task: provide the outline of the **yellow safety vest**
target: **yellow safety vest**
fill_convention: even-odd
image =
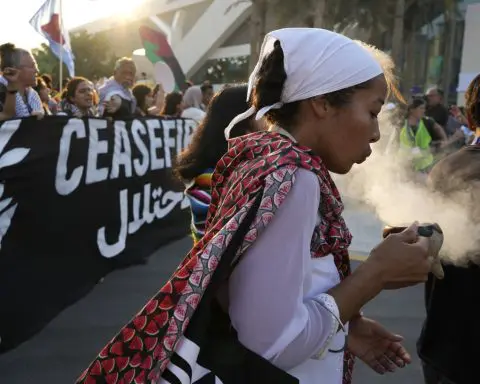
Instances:
[[[400,132],[399,142],[402,148],[411,150],[415,148],[419,148],[419,154],[416,155],[413,160],[413,165],[416,171],[421,171],[426,169],[432,165],[435,159],[430,149],[430,145],[432,138],[427,129],[422,118],[419,123],[418,128],[415,134],[414,134],[407,120]]]

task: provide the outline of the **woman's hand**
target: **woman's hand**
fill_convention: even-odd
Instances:
[[[8,86],[7,88],[9,91],[18,90],[18,79],[20,71],[17,69],[7,67],[3,72],[3,76],[8,82]]]
[[[382,284],[384,289],[397,289],[420,283],[427,281],[429,273],[431,269],[433,259],[429,255],[429,250],[430,244],[428,238],[417,236],[418,224],[414,223],[404,231],[400,233],[390,235],[376,247],[372,251],[369,258],[360,266],[364,268],[374,268],[382,279]]]
[[[383,374],[386,372],[394,372],[397,366],[402,368],[411,362],[411,358],[407,351],[401,344],[403,337],[392,333],[387,330],[376,321],[360,316],[349,322],[348,350],[379,374]]]
[[[31,114],[31,116],[33,116],[37,117],[37,120],[42,120],[44,118],[45,114],[43,111],[32,111]]]

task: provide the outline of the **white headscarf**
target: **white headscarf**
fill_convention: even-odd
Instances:
[[[258,111],[253,107],[233,119],[225,130],[225,136],[228,140],[232,128],[239,122],[253,116],[256,112],[256,120],[261,119],[269,110],[281,108],[284,104],[326,94],[357,85],[374,78],[384,72],[378,61],[370,51],[360,44],[342,35],[327,30],[312,28],[286,28],[269,32],[265,38],[261,49],[259,59],[249,79],[247,97],[247,101],[249,101],[260,68],[264,58],[272,52],[276,41],[280,42],[284,55],[284,66],[287,76],[279,102],[269,106],[264,107]]]
[[[184,102],[186,107],[189,108],[194,107],[192,108],[197,108],[201,109],[203,96],[202,94],[201,87],[199,86],[190,86],[185,92],[183,99]]]

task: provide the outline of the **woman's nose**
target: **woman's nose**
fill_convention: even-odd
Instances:
[[[370,141],[371,143],[375,143],[379,141],[381,136],[378,121],[375,125],[375,129],[374,130]]]

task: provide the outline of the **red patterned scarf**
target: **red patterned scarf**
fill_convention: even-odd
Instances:
[[[315,232],[312,241],[312,254],[317,257],[333,254],[340,278],[343,279],[350,274],[350,264],[347,249],[351,241],[351,236],[342,217],[343,205],[338,191],[321,159],[313,154],[308,148],[299,146],[280,134],[273,132],[260,132],[230,140],[229,150],[218,163],[212,178],[212,198],[204,237],[194,246],[169,280],[145,306],[104,348],[76,383],[94,384],[103,383],[157,383],[165,371],[181,340],[194,313],[199,305],[215,271],[222,260],[222,256],[236,231],[257,197],[262,193],[262,199],[255,218],[237,253],[237,258],[246,251],[272,219],[276,211],[290,191],[295,180],[295,172],[299,167],[309,170],[319,175],[321,198],[320,215],[322,219]],[[354,360],[350,352],[345,352],[344,384],[350,384]]]

